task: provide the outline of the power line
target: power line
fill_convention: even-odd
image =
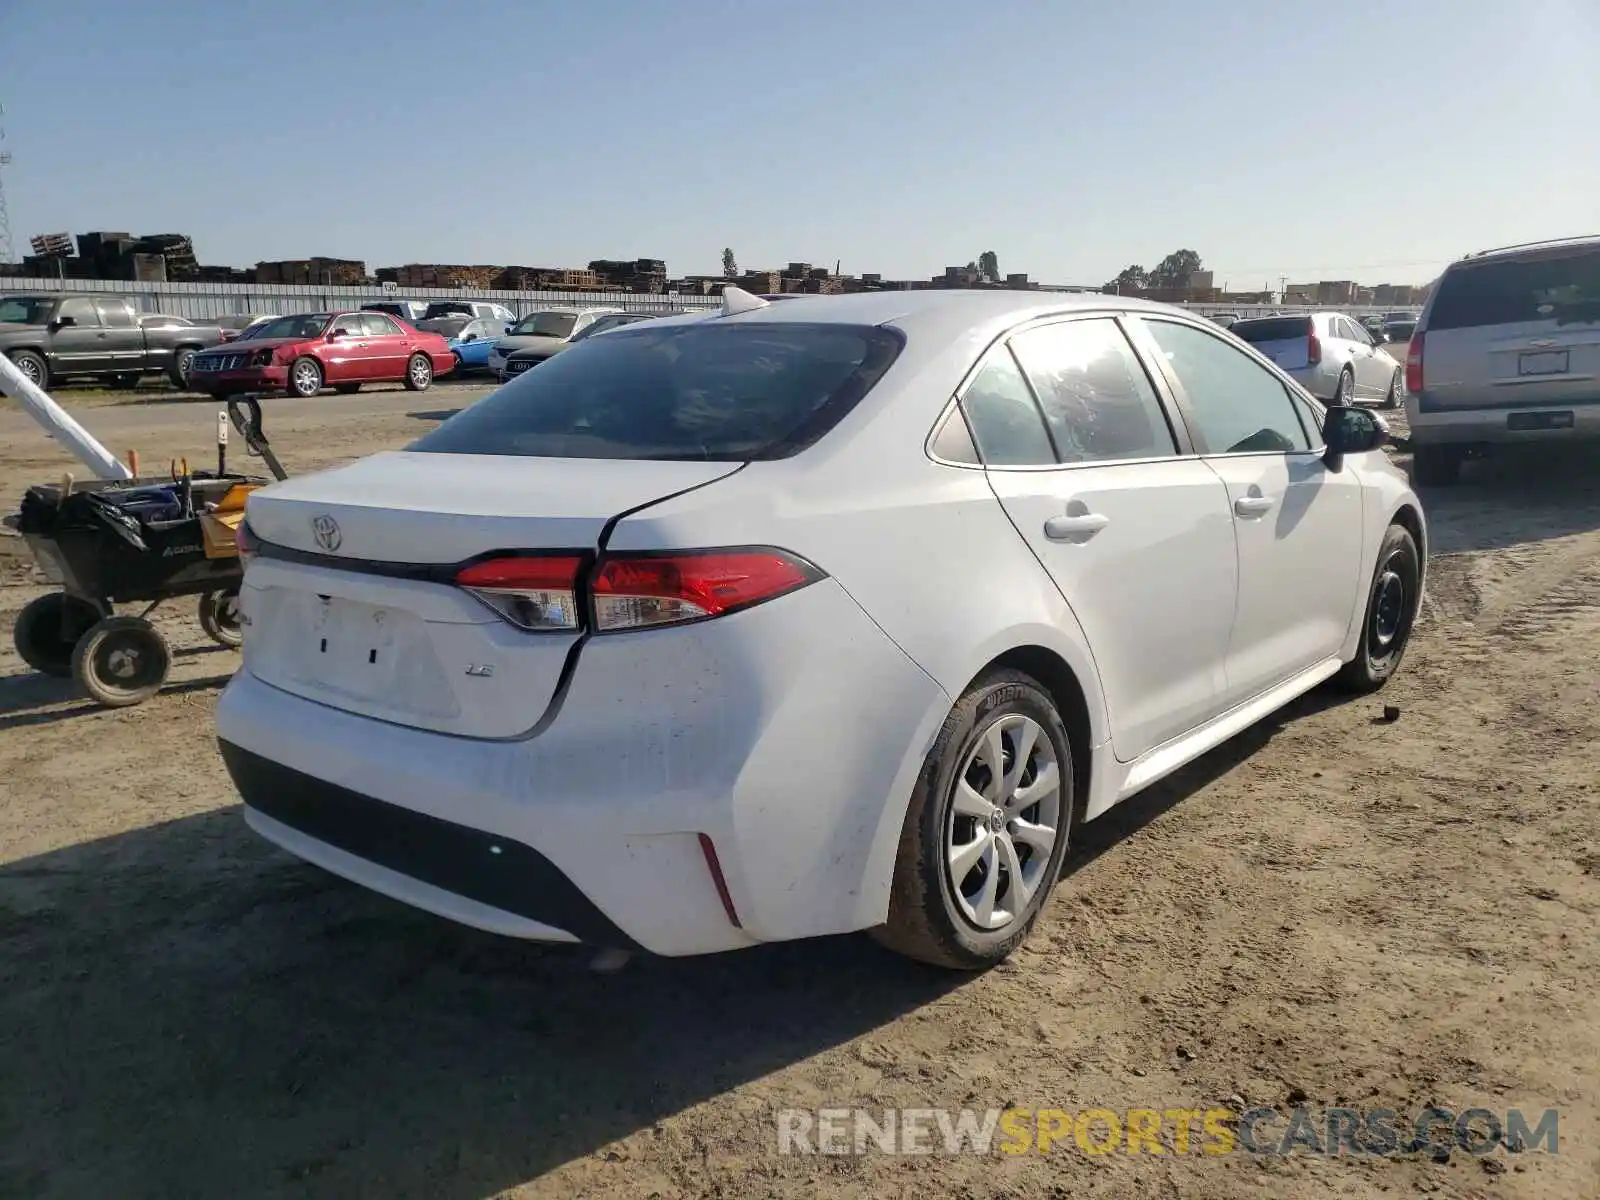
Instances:
[[[0,263],[9,264],[13,262],[15,257],[4,184],[4,169],[12,162],[12,155],[4,149],[5,132],[4,125],[5,108],[0,103]]]

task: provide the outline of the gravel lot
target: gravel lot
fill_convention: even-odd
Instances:
[[[104,1197],[867,1196],[1325,1197],[1414,1195],[1561,1198],[1600,1195],[1600,938],[1600,730],[1594,664],[1600,656],[1600,484],[1585,463],[1472,467],[1463,486],[1427,496],[1435,550],[1427,609],[1401,676],[1379,701],[1314,694],[1086,829],[1042,926],[1012,963],[981,977],[949,977],[890,958],[862,938],[831,939],[686,962],[638,960],[616,975],[592,974],[583,952],[497,940],[411,911],[293,861],[247,832],[211,740],[211,707],[238,657],[205,643],[185,607],[166,618],[181,661],[168,693],[133,711],[102,712],[0,652],[0,1196]],[[1288,1103],[1302,1095],[1315,1105],[1561,1109],[1561,1154],[1415,1160],[1089,1155],[1065,1144],[1048,1156],[799,1159],[775,1154],[775,1110],[824,1106],[1196,1108]],[[402,443],[477,392],[444,384],[422,396],[391,391],[272,405],[268,430],[292,472]],[[115,450],[138,446],[146,463],[209,459],[214,405],[98,400],[79,414]],[[0,412],[0,491],[8,500],[71,465],[16,412]],[[4,624],[40,589],[12,553],[0,602]]]

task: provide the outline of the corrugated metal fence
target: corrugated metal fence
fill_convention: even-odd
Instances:
[[[603,305],[639,312],[713,308],[721,302],[715,297],[673,294],[640,294],[615,292],[513,291],[437,288],[405,288],[387,292],[379,287],[340,287],[324,285],[272,285],[144,282],[0,277],[0,294],[62,291],[132,296],[142,311],[202,320],[228,315],[281,314],[347,308],[385,299],[430,300],[487,300],[501,303],[519,315],[553,305]],[[1219,303],[1186,306],[1200,314],[1229,312],[1245,317],[1281,312],[1338,311],[1358,317],[1388,311],[1421,311],[1414,306],[1383,307],[1350,305],[1268,307]]]
[[[412,288],[387,292],[379,287],[342,287],[323,285],[265,285],[118,281],[0,277],[0,293],[97,293],[131,297],[143,312],[168,314],[202,321],[225,315],[280,314],[348,308],[383,300],[487,300],[502,304],[519,314],[554,305],[603,305],[641,312],[710,308],[721,304],[717,298],[704,296],[602,292],[519,292],[470,289]]]

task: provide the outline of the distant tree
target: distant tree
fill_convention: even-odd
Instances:
[[[1104,285],[1103,291],[1108,294],[1120,294],[1144,289],[1149,283],[1149,275],[1142,266],[1134,264],[1124,268],[1115,278]]]
[[[738,278],[739,272],[734,252],[731,248],[725,248],[722,252],[722,268],[724,277],[729,279]]]
[[[1201,269],[1202,264],[1200,256],[1194,250],[1182,249],[1168,255],[1149,273],[1148,285],[1153,288],[1168,288],[1179,289],[1188,287],[1194,274]]]
[[[980,272],[991,282],[1000,282],[998,258],[996,252],[992,250],[986,250],[979,256],[978,263]]]

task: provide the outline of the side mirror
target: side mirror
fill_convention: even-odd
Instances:
[[[350,336],[349,331],[343,327],[332,330],[327,336],[327,340],[331,342],[346,337]]]
[[[71,316],[58,316],[53,323],[54,327],[58,328],[71,327],[76,326],[77,323],[75,318]]]
[[[1351,406],[1332,406],[1327,411],[1323,429],[1323,435],[1326,448],[1325,460],[1331,470],[1340,470],[1345,455],[1363,453],[1380,448],[1390,442],[1390,432],[1387,424],[1381,417],[1367,409]]]
[[[477,340],[477,333],[467,333],[463,339],[464,342],[471,342]]]

